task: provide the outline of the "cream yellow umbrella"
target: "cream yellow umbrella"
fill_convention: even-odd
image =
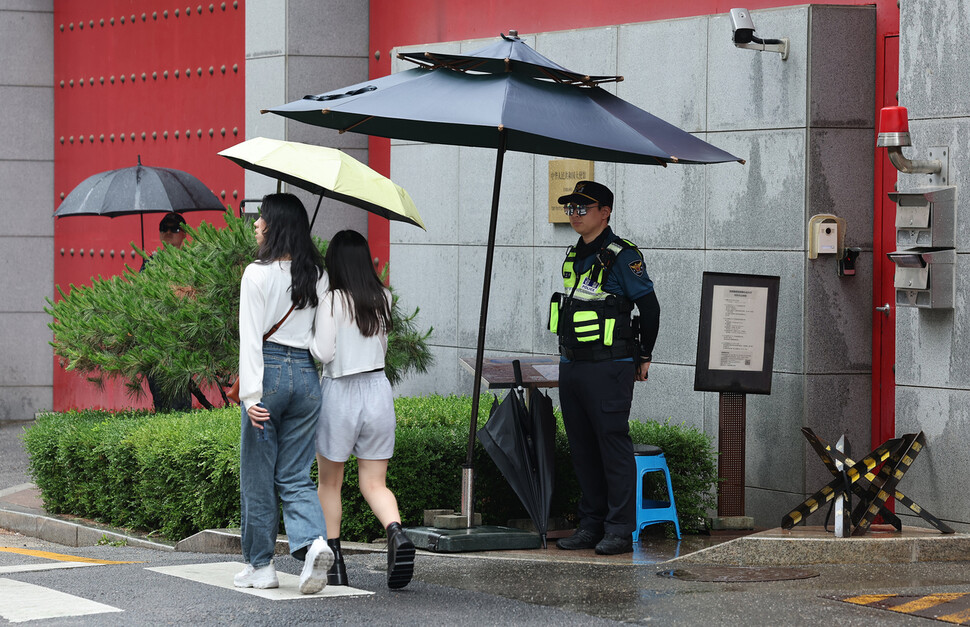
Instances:
[[[233,146],[218,153],[245,168],[288,183],[314,193],[347,203],[388,219],[406,222],[426,229],[412,200],[406,190],[352,157],[337,149],[286,141],[257,137]]]

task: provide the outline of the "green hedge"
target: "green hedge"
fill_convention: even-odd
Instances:
[[[207,528],[239,526],[239,409],[235,407],[163,416],[142,411],[110,412],[89,410],[42,414],[24,435],[31,471],[49,512],[89,517],[111,525],[151,531],[177,540]],[[405,525],[421,525],[425,508],[460,508],[461,468],[466,455],[471,398],[431,396],[395,399],[398,423],[395,454],[389,467],[388,486],[395,492]],[[665,423],[630,423],[633,441],[662,446],[670,466],[681,525],[684,531],[701,529],[708,510],[714,507],[713,488],[716,482],[716,456],[710,438],[693,428]],[[485,524],[505,524],[510,518],[528,518],[521,504],[482,447],[475,444],[476,511],[482,512]],[[384,534],[359,492],[356,463],[346,464],[342,538],[364,542]],[[573,519],[579,491],[569,458],[568,447],[561,419],[557,416],[555,489],[550,515]],[[490,395],[481,401],[479,424],[486,422],[491,403]]]

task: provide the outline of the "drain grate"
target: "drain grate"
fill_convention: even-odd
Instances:
[[[678,579],[686,581],[717,582],[761,582],[805,579],[819,576],[819,572],[805,569],[774,567],[701,567],[689,569],[672,569],[659,572],[658,576]]]

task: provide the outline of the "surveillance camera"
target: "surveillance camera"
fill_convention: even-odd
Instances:
[[[750,43],[753,39],[755,28],[754,24],[747,9],[741,8],[735,8],[730,10],[730,16],[732,21],[733,31],[733,41],[737,44],[743,44]]]
[[[788,38],[774,39],[762,39],[755,35],[755,26],[748,10],[744,8],[735,8],[730,10],[730,17],[732,21],[733,29],[732,39],[735,46],[739,48],[753,49],[759,51],[770,51],[780,53],[783,61],[788,59],[789,42]]]

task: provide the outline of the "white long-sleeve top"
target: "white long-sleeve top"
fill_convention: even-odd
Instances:
[[[264,363],[262,351],[263,335],[282,319],[292,304],[290,291],[291,281],[291,261],[275,261],[268,263],[255,262],[247,266],[242,277],[239,314],[240,349],[239,358],[240,399],[245,409],[261,401]],[[332,351],[333,342],[326,339],[328,334],[333,335],[333,325],[327,307],[325,319],[317,321],[317,314],[323,311],[321,307],[293,310],[284,322],[268,340],[280,345],[308,349],[313,341],[315,326],[324,348],[314,350],[322,361],[329,361],[333,358]],[[329,293],[329,280],[325,271],[317,282],[316,289],[319,304]],[[328,345],[332,347],[329,356],[326,349]]]
[[[370,337],[363,336],[354,318],[352,301],[348,305],[349,295],[346,299],[341,291],[328,292],[327,298],[321,301],[317,318],[331,317],[330,324],[322,321],[318,326],[322,331],[329,327],[336,331],[332,341],[325,333],[316,333],[311,351],[323,364],[323,377],[335,378],[384,368],[387,345],[387,331],[383,329],[375,335]],[[390,302],[390,290],[384,289],[385,298]],[[332,360],[325,358],[328,354],[332,355]],[[335,345],[327,345],[331,340]]]

